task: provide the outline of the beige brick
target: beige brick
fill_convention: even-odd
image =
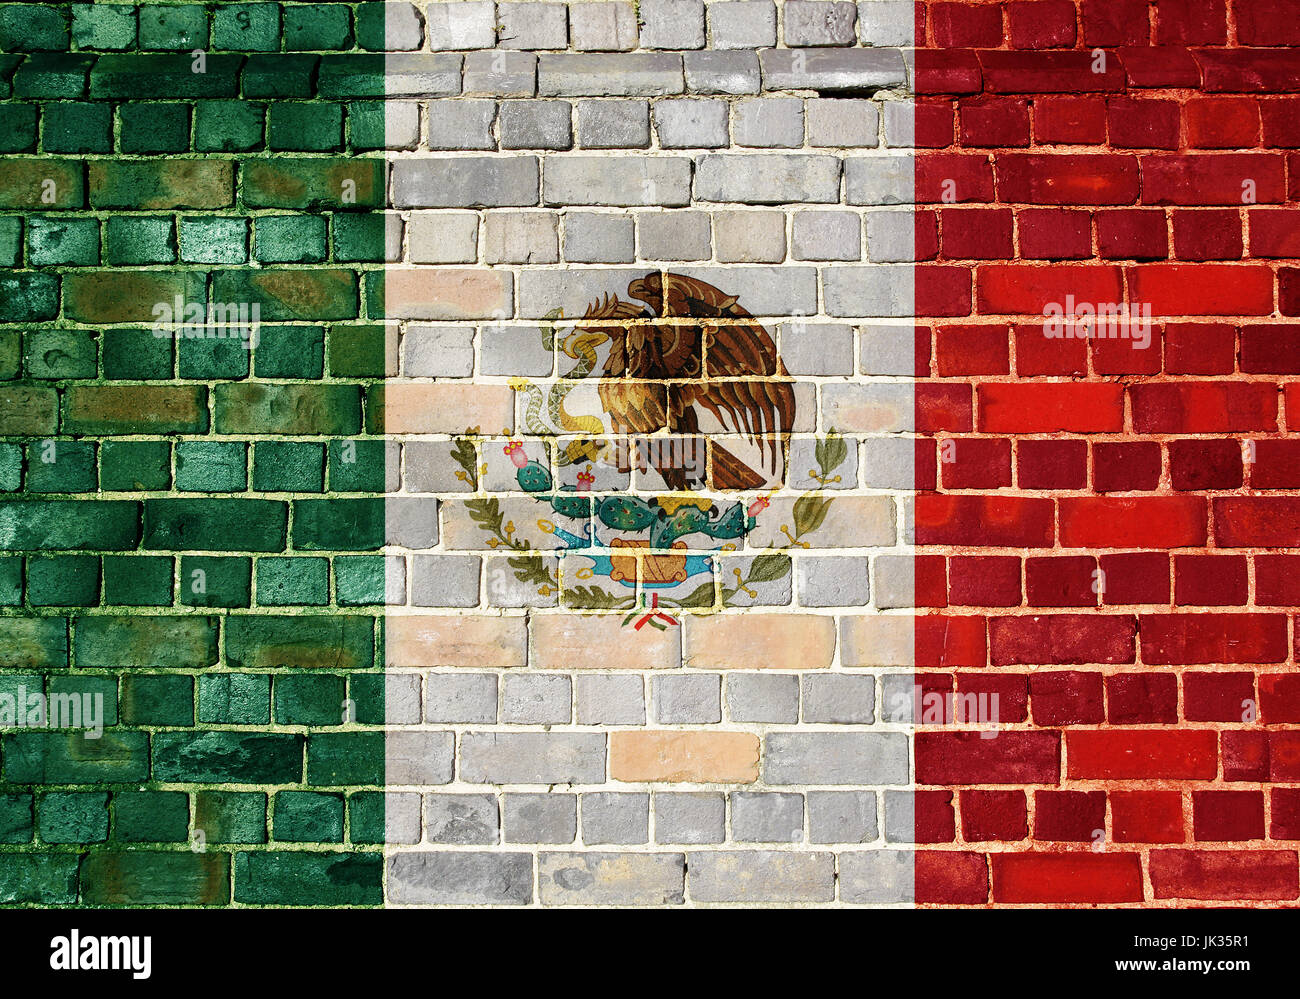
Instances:
[[[914,636],[915,631],[913,615],[860,615],[846,616],[841,619],[841,667],[910,666],[915,665]]]
[[[891,496],[833,496],[824,520],[816,529],[808,532],[800,540],[813,548],[851,548],[891,546],[895,538],[895,508]],[[758,526],[747,538],[747,545],[753,549],[780,547],[790,540],[781,529],[783,525],[793,533],[795,529],[794,508],[795,498],[780,498],[773,501],[770,508],[760,514]]]
[[[383,309],[386,316],[391,318],[437,320],[457,320],[508,317],[513,313],[513,286],[509,272],[428,267],[409,269],[390,269],[385,272]]]
[[[623,615],[608,614],[584,616],[576,615],[548,614],[532,616],[531,623],[532,666],[541,669],[605,669],[618,668],[639,669],[674,668],[681,664],[680,629],[669,628],[661,632],[647,627],[638,632],[622,628]]]
[[[758,779],[759,738],[750,733],[689,731],[639,731],[610,733],[610,773],[614,780],[629,782],[750,783]]]
[[[393,382],[385,386],[384,432],[391,434],[414,433],[461,433],[473,427],[485,434],[494,434],[513,429],[513,391],[505,385],[472,385]]]
[[[454,616],[388,616],[385,625],[385,664],[391,667],[416,667],[461,666],[477,668],[504,668],[524,666],[526,661],[526,621],[520,617]]]
[[[835,619],[828,616],[747,613],[688,618],[685,623],[686,632],[684,661],[686,666],[710,669],[816,669],[830,667],[835,646]]]

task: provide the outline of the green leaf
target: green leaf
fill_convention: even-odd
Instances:
[[[703,607],[712,606],[715,601],[715,590],[713,581],[709,581],[700,585],[690,593],[679,600],[673,601],[672,605],[680,607]]]
[[[848,448],[844,439],[832,431],[827,437],[817,443],[817,460],[823,477],[829,477],[830,473],[840,466],[847,459]]]
[[[776,553],[758,555],[752,562],[746,579],[746,583],[757,583],[774,581],[785,578],[790,572],[791,564],[788,556]]]
[[[795,523],[796,534],[801,536],[819,528],[823,522],[829,509],[830,501],[814,495],[806,494],[795,502],[793,511]]]
[[[450,455],[466,473],[471,484],[477,487],[477,453],[473,442],[467,438],[458,438]]]

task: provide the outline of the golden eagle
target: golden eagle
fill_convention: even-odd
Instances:
[[[597,391],[616,435],[631,435],[671,490],[686,490],[704,487],[720,490],[757,489],[782,485],[785,475],[785,447],[796,415],[792,383],[768,331],[730,296],[702,281],[676,274],[655,272],[630,282],[627,294],[644,306],[609,297],[589,307],[579,327],[609,337],[610,346]],[[752,453],[748,464],[736,451]]]

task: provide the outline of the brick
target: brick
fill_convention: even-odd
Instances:
[[[518,852],[444,851],[420,851],[395,854],[388,860],[387,880],[391,899],[399,903],[452,904],[526,904],[532,900],[534,872],[532,854]]]
[[[688,855],[689,885],[692,898],[699,901],[724,902],[828,902],[834,897],[834,856],[829,853],[799,853],[780,851],[719,851],[694,853]]]

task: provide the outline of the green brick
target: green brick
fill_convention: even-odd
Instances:
[[[321,558],[262,558],[257,561],[257,600],[260,606],[322,606],[329,603],[329,560]]]
[[[343,838],[344,812],[344,800],[341,795],[316,792],[281,791],[274,798],[272,827],[274,840],[282,842],[315,843],[341,842]]]
[[[126,674],[122,679],[120,711],[124,724],[132,725],[188,726],[194,724],[193,678],[187,675],[154,675]]]
[[[170,606],[173,598],[173,563],[171,558],[160,556],[105,556],[103,563],[103,597],[105,605],[124,606]]]
[[[106,732],[96,739],[79,732],[25,732],[3,736],[6,780],[16,784],[133,784],[146,780],[149,772],[148,738],[144,732]]]
[[[254,444],[253,488],[260,492],[322,492],[324,483],[325,445],[311,442],[289,442],[259,441]]]
[[[9,267],[16,267],[20,265],[22,258],[23,237],[22,228],[22,218],[18,216],[0,216],[0,266]]]
[[[384,440],[332,440],[329,445],[329,487],[331,492],[386,492],[387,444]]]
[[[96,335],[90,331],[68,330],[44,330],[27,333],[24,344],[24,362],[27,376],[31,378],[48,379],[73,379],[94,378],[97,373]]]
[[[239,71],[244,59],[242,55],[209,54],[206,59],[206,73],[193,73],[193,58],[190,54],[166,55],[142,55],[133,53],[126,55],[106,55],[100,56],[90,74],[90,94],[92,98],[151,99],[190,99],[237,98]]]
[[[38,806],[38,829],[41,839],[48,843],[86,843],[101,842],[106,839],[109,825],[108,794],[100,792],[52,792],[42,796]]]
[[[96,487],[95,444],[85,441],[47,440],[29,444],[27,460],[27,487],[29,492],[56,493],[94,492]]]
[[[180,235],[181,257],[185,262],[206,263],[245,263],[248,258],[248,220],[229,218],[182,218],[180,222]]]
[[[74,728],[99,726],[108,727],[118,724],[118,682],[115,676],[99,676],[86,673],[50,674],[48,686],[52,714],[55,708],[57,698],[64,698],[64,710],[72,713],[71,722],[62,726]],[[81,713],[80,720],[75,716],[79,705]],[[76,697],[74,701],[67,701],[68,696]]]
[[[176,451],[176,488],[181,491],[216,492],[228,492],[243,491],[247,486],[247,445],[237,441],[186,441],[178,443]]]
[[[31,842],[34,827],[33,818],[33,796],[29,794],[0,794],[0,844],[18,844]]]
[[[23,903],[34,903],[44,906],[67,906],[76,903],[78,892],[77,882],[79,855],[72,853],[18,854],[0,854],[0,904]]]
[[[0,322],[37,322],[54,319],[58,312],[58,279],[53,275],[42,273],[13,273],[0,275]]]
[[[84,165],[77,160],[25,159],[11,157],[0,161],[0,208],[41,211],[83,208],[85,203]],[[47,203],[49,197],[54,199]]]
[[[6,617],[0,619],[0,660],[6,667],[25,668],[67,667],[68,663],[68,628],[66,619],[51,617],[36,618]]]
[[[348,800],[349,837],[351,842],[358,844],[384,844],[386,840],[386,795],[382,792],[363,792],[353,793]]]
[[[195,616],[146,616],[135,614],[127,616],[87,616],[76,619],[74,651],[78,665],[101,668],[106,664],[116,668],[123,667],[196,669],[215,664],[217,660],[217,624],[215,618]]]
[[[285,784],[300,782],[303,754],[303,737],[295,734],[275,733],[247,733],[234,731],[214,730],[201,732],[183,731],[162,731],[153,734],[153,776],[156,780],[181,783]]]
[[[199,152],[221,151],[230,152],[240,152],[258,149],[263,143],[265,108],[262,104],[238,101],[204,101],[195,104],[195,125],[194,136],[195,150]]]
[[[105,104],[77,103],[47,104],[44,110],[43,147],[46,152],[71,153],[106,153],[112,151],[112,119],[111,106]]]
[[[101,487],[106,490],[121,491],[164,490],[170,487],[171,444],[166,441],[122,441],[108,440],[103,443],[101,450]]]
[[[221,337],[184,338],[177,341],[178,355],[178,371],[181,378],[208,380],[221,379],[239,379],[247,377],[250,369],[249,351],[246,340],[239,336]]]
[[[346,684],[344,676],[325,674],[321,675],[293,675],[277,676],[274,685],[274,716],[277,724],[288,725],[332,726],[343,724]]]
[[[66,50],[68,46],[68,23],[63,11],[53,6],[31,3],[11,3],[0,6],[0,51],[15,52],[51,51]]]
[[[271,676],[264,674],[234,673],[203,674],[199,679],[199,721],[205,723],[235,725],[266,725],[271,720]]]
[[[319,379],[323,375],[324,331],[320,326],[274,326],[262,328],[259,341],[255,349],[254,370],[258,378],[288,378]]]
[[[324,261],[327,255],[326,234],[326,221],[322,216],[301,215],[297,216],[265,216],[257,219],[254,228],[254,252],[258,261],[264,263],[311,263]]]
[[[244,204],[250,208],[280,208],[302,210],[326,209],[340,211],[378,210],[384,207],[385,162],[376,158],[348,158],[283,156],[251,160],[242,164],[240,170]],[[352,197],[344,199],[350,190]]]
[[[309,785],[322,786],[383,785],[385,780],[385,737],[383,732],[336,732],[310,734],[307,747],[307,781]]]
[[[226,652],[228,665],[233,668],[254,669],[273,669],[285,667],[318,667],[349,670],[370,668],[374,661],[374,619],[370,617],[333,614],[305,616],[233,615],[227,618]]]
[[[86,96],[88,74],[95,57],[85,55],[62,53],[40,53],[28,57],[14,75],[12,83],[13,96],[31,99],[54,100],[76,100]]]
[[[267,842],[267,796],[262,793],[254,793],[219,791],[202,791],[195,794],[194,824],[196,831],[202,832],[207,843],[259,844]]]
[[[35,147],[37,135],[37,109],[34,105],[10,103],[0,104],[0,152],[31,152]]]
[[[104,377],[110,379],[136,380],[167,379],[172,377],[173,367],[172,338],[168,336],[156,336],[152,330],[107,329],[102,331]]]
[[[229,855],[214,851],[198,853],[187,850],[174,850],[167,852],[132,851],[90,853],[82,862],[80,874],[82,902],[89,905],[123,906],[128,905],[227,905],[230,899],[229,882],[230,878]]]
[[[131,154],[152,154],[187,151],[189,147],[189,110],[187,105],[172,103],[146,103],[142,104],[124,104],[120,110],[119,152]]]
[[[183,555],[181,561],[181,603],[188,606],[222,607],[226,608],[247,607],[251,605],[251,559]]]
[[[135,547],[139,535],[138,520],[138,503],[126,501],[29,501],[18,502],[0,501],[0,550],[19,551],[44,550],[120,550]]]
[[[334,215],[332,221],[333,254],[336,261],[383,263],[386,258],[386,232],[391,216],[383,214],[339,214]]]
[[[361,391],[358,385],[332,384],[273,384],[259,382],[244,384],[223,384],[215,387],[216,433],[230,435],[264,434],[307,435],[353,435],[361,430]]]
[[[294,502],[293,548],[303,550],[364,551],[382,548],[385,543],[385,500],[381,497],[358,499],[302,499]]]
[[[23,568],[23,561],[21,557],[13,556],[0,557],[0,606],[19,606],[22,602]]]
[[[23,449],[20,444],[8,443],[0,443],[0,491],[14,491],[19,489],[21,485],[23,462]],[[323,471],[323,460],[320,467]]]
[[[119,51],[133,48],[136,42],[137,30],[135,5],[129,4],[96,3],[92,4],[73,4],[72,9],[72,37],[77,48],[109,51]]]
[[[261,320],[267,322],[283,322],[355,319],[359,313],[358,282],[356,272],[333,269],[288,270],[280,267],[260,270],[214,272],[213,294],[216,301],[258,304]]]
[[[382,905],[383,853],[352,853],[305,851],[260,851],[237,853],[234,861],[236,901],[252,905],[341,906]]]
[[[106,263],[113,265],[130,265],[171,263],[176,261],[176,246],[173,223],[171,217],[115,217],[107,220],[105,232],[105,247]]]
[[[261,552],[276,552],[284,550],[287,525],[287,504],[278,501],[231,499],[150,499],[144,501],[144,548],[156,550],[191,550]],[[4,525],[4,504],[0,503],[0,526]]]
[[[343,796],[313,791],[280,791],[276,797],[272,819],[272,838],[282,843],[343,843]]]
[[[6,672],[0,675],[0,728],[27,727],[48,726],[47,705],[42,699],[45,686],[44,675]]]
[[[141,48],[149,50],[192,50],[196,48],[206,48],[208,43],[208,28],[207,11],[203,5],[180,4],[176,5],[143,5],[139,7],[139,39]]]
[[[387,150],[387,136],[385,102],[381,99],[349,102],[347,106],[348,131],[350,148],[356,151]]]
[[[384,326],[361,326],[357,327],[342,327],[332,330],[329,345],[329,368],[331,375],[338,377],[383,378],[386,373],[386,348],[388,332]]]
[[[268,147],[273,150],[323,152],[338,151],[342,146],[342,105],[335,103],[304,102],[300,103],[279,103],[271,105],[268,118]]]
[[[186,842],[189,838],[189,796],[182,792],[156,792],[152,791],[132,792],[114,792],[112,802],[114,839],[122,842],[155,843]]]
[[[338,604],[351,606],[364,605],[382,605],[385,601],[385,561],[382,555],[366,556],[343,556],[333,559]]]
[[[34,557],[28,560],[27,573],[27,600],[33,606],[96,606],[99,601],[99,560],[98,556],[67,555],[50,557]]]
[[[278,55],[254,55],[247,58],[242,76],[243,90],[245,98],[308,98],[313,96],[313,79],[319,59],[316,55]]]
[[[284,10],[284,37],[286,50],[291,51],[347,50],[352,44],[349,8],[343,4],[328,4],[294,5]]]
[[[386,4],[382,2],[366,2],[358,5],[356,9],[356,32],[358,44],[365,49],[381,52],[386,50]]]
[[[81,219],[32,217],[28,219],[27,236],[28,262],[33,266],[51,266],[68,265],[91,266],[99,264],[99,222],[94,219]]]
[[[213,21],[213,44],[218,49],[242,52],[266,51],[273,52],[279,48],[280,32],[280,9],[278,4],[262,2],[218,6],[215,11]]]

